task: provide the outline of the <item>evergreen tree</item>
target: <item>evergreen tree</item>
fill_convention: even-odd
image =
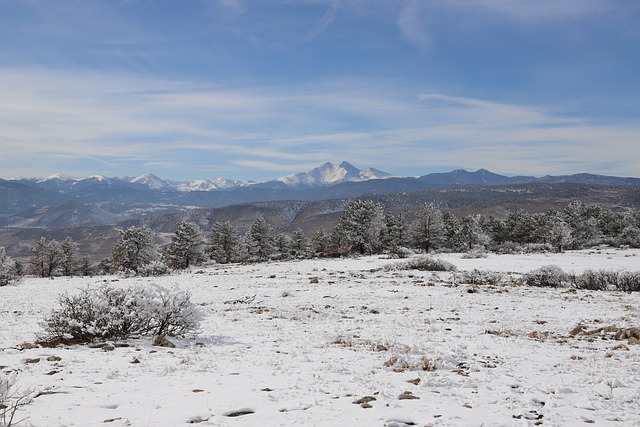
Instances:
[[[5,247],[0,247],[0,286],[5,286],[13,282],[19,278],[17,270],[16,272],[15,263],[6,255]]]
[[[586,205],[580,201],[573,201],[564,209],[563,216],[565,221],[571,229],[573,238],[573,246],[578,247],[592,246],[599,243],[602,236],[598,227],[598,221],[602,210],[596,205]]]
[[[232,262],[238,258],[239,243],[239,239],[237,231],[229,222],[215,222],[212,226],[207,251],[210,258],[218,263],[224,264]]]
[[[557,252],[563,252],[564,248],[570,244],[572,238],[571,235],[571,229],[562,218],[558,216],[555,220],[549,234],[549,242],[556,248]]]
[[[462,237],[462,227],[458,218],[452,213],[447,212],[442,215],[443,225],[443,242],[445,247],[450,250],[463,250]]]
[[[120,230],[120,236],[114,245],[112,250],[111,269],[114,272],[133,272],[137,274],[140,270],[158,258],[158,251],[156,246],[154,232],[148,228],[132,226],[124,230]]]
[[[272,258],[282,260],[291,258],[290,257],[291,238],[287,234],[283,233],[279,233],[272,238],[273,247],[273,251]]]
[[[62,265],[64,258],[60,243],[55,240],[47,240],[44,236],[38,241],[36,242],[30,247],[32,254],[29,260],[29,264],[28,269],[29,273],[41,277],[52,277]]]
[[[73,241],[71,237],[66,237],[60,244],[60,250],[62,254],[62,258],[60,267],[61,269],[61,274],[65,276],[72,276],[75,272],[77,268],[77,259],[78,253],[77,244]]]
[[[392,254],[400,254],[400,249],[406,245],[407,235],[407,226],[401,212],[396,216],[389,214],[385,214],[384,219],[384,224],[382,236],[382,242],[384,249],[388,251]]]
[[[471,215],[463,216],[461,223],[461,242],[466,250],[470,250],[479,247],[485,248],[490,242],[490,237],[485,231],[482,222],[482,216],[478,214]]]
[[[292,235],[290,241],[290,254],[293,258],[298,259],[303,259],[308,257],[310,251],[309,242],[307,238],[302,230],[296,230]]]
[[[176,269],[185,269],[191,266],[199,264],[205,260],[204,249],[204,240],[199,226],[192,222],[184,221],[180,223],[175,231],[171,241],[164,249],[164,255],[166,264],[170,267]]]
[[[245,235],[245,246],[249,261],[260,262],[268,260],[274,254],[274,248],[270,234],[272,230],[264,218],[261,217],[255,220],[255,221]]]
[[[348,205],[333,232],[332,239],[335,245],[339,248],[343,249],[363,255],[378,252],[382,247],[380,239],[383,223],[383,216],[382,209],[380,205],[369,200],[357,200]]]
[[[325,254],[329,246],[330,242],[330,236],[323,230],[325,229],[320,229],[313,234],[311,241],[311,250],[315,256],[319,256]]]
[[[419,210],[414,220],[411,224],[411,232],[414,243],[416,246],[427,252],[435,246],[440,244],[444,235],[444,223],[442,217],[442,212],[432,203],[425,203]]]
[[[89,256],[85,256],[80,257],[78,261],[78,266],[77,270],[79,275],[84,277],[89,276],[93,276],[96,269],[94,265]]]

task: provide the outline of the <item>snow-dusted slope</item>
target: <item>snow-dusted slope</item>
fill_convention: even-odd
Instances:
[[[361,170],[344,161],[338,165],[327,162],[307,172],[300,173],[289,175],[274,180],[287,186],[296,188],[303,187],[318,187],[338,184],[344,182],[363,181],[371,179],[376,179],[389,178],[391,174],[371,168]]]
[[[181,191],[211,191],[234,188],[241,186],[245,183],[243,181],[224,178],[211,178],[209,179],[201,179],[188,182],[183,182],[175,183],[175,188]]]
[[[14,393],[35,396],[32,402],[20,408],[16,417],[33,426],[252,426],[470,426],[640,426],[640,345],[614,339],[609,333],[572,334],[578,324],[590,332],[609,326],[640,327],[640,294],[523,287],[516,280],[498,286],[452,285],[451,274],[383,269],[393,261],[370,257],[357,259],[333,259],[197,268],[197,272],[154,278],[119,277],[26,279],[21,283],[0,288],[0,376],[15,379]],[[33,341],[43,316],[62,293],[110,283],[115,286],[147,285],[151,282],[190,291],[205,315],[198,336],[184,339],[170,338],[177,348],[152,347],[150,338],[135,339],[107,351],[86,346],[31,348],[20,344]],[[639,250],[492,257],[478,260],[462,260],[459,256],[446,255],[460,270],[527,271],[550,262],[575,273],[588,268],[637,268]]]
[[[129,182],[134,183],[142,184],[151,189],[157,190],[166,189],[173,189],[173,186],[168,182],[163,180],[155,175],[150,173],[147,173],[134,178]]]

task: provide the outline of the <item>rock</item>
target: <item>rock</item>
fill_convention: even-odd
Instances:
[[[419,385],[421,381],[421,379],[419,378],[417,378],[415,379],[406,381],[415,385]]]
[[[33,364],[38,363],[42,360],[39,358],[28,358],[24,360],[25,365],[26,364]]]
[[[636,345],[640,344],[640,339],[634,337],[630,337],[632,338],[629,338],[628,343],[630,345]]]
[[[102,350],[106,352],[107,351],[111,351],[115,350],[115,346],[110,344],[105,344],[101,347],[102,349]]]
[[[399,401],[400,400],[412,400],[419,399],[421,398],[412,394],[404,394],[404,393],[398,396]]]
[[[57,356],[50,356],[45,360],[52,362],[56,362],[61,360],[61,357]]]
[[[372,401],[376,401],[377,400],[375,397],[371,396],[365,396],[353,402],[354,404],[363,405],[361,404],[366,404]]]
[[[164,336],[160,335],[157,335],[153,342],[154,347],[155,346],[165,347],[168,348],[175,348],[175,345]]]
[[[310,284],[318,284],[319,282],[319,278],[317,277],[312,277],[308,280],[310,280]]]

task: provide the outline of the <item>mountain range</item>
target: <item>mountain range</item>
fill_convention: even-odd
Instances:
[[[287,200],[309,201],[339,199],[378,194],[405,193],[437,189],[512,185],[533,183],[542,185],[563,183],[593,186],[623,186],[640,185],[640,179],[586,174],[538,177],[528,176],[504,176],[482,169],[472,172],[461,169],[445,173],[433,173],[416,177],[400,177],[372,168],[359,169],[347,162],[336,164],[327,162],[307,172],[297,173],[266,182],[247,182],[224,178],[201,179],[189,182],[176,182],[162,179],[152,174],[145,174],[134,178],[94,176],[80,179],[61,174],[57,174],[43,179],[27,178],[0,180],[0,227],[11,229],[22,228],[60,228],[67,227],[113,225],[126,221],[145,219],[202,208],[208,209],[247,203]]]

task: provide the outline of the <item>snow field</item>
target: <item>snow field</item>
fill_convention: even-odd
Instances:
[[[591,330],[601,326],[640,327],[640,294],[529,288],[520,286],[480,287],[449,284],[450,274],[412,271],[385,271],[382,267],[396,261],[370,257],[245,265],[217,266],[182,274],[155,278],[84,278],[26,279],[18,285],[0,288],[0,374],[17,373],[17,391],[32,390],[37,397],[19,412],[26,420],[19,425],[48,426],[176,426],[191,424],[206,426],[334,426],[338,425],[379,426],[503,426],[640,425],[640,347],[599,335],[568,335],[579,322]],[[170,338],[177,346],[172,349],[153,347],[149,338],[128,341],[129,346],[110,351],[84,346],[20,349],[22,342],[33,342],[43,316],[54,306],[59,293],[101,284],[106,280],[117,286],[151,283],[189,290],[205,314],[198,337]],[[576,273],[588,268],[639,269],[638,251],[601,250],[552,255],[507,255],[467,260],[455,254],[437,256],[467,270],[526,272],[550,263]],[[362,405],[352,403],[368,395],[376,399]]]

